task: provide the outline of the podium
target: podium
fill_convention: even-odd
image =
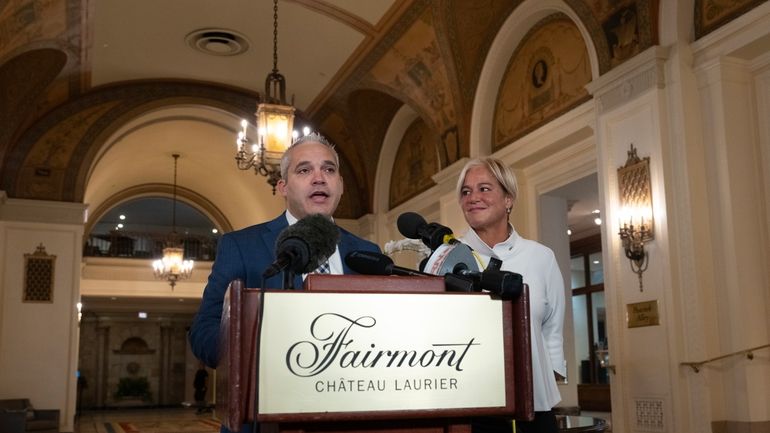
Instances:
[[[275,401],[283,391],[262,396],[256,391],[278,380],[272,374],[264,376],[263,384],[258,383],[259,368],[265,368],[260,339],[265,342],[281,339],[269,336],[288,331],[279,328],[291,327],[295,321],[276,323],[270,307],[279,303],[272,300],[289,296],[291,300],[304,300],[312,306],[327,295],[344,296],[346,304],[365,304],[375,296],[381,296],[369,304],[385,304],[379,300],[395,298],[396,305],[408,305],[413,300],[429,301],[426,311],[434,305],[454,305],[480,301],[495,313],[485,316],[493,323],[500,324],[501,356],[475,357],[500,363],[500,383],[495,382],[489,387],[502,396],[498,402],[475,406],[475,397],[466,396],[457,390],[457,380],[419,379],[404,393],[397,379],[393,380],[394,388],[404,396],[418,394],[412,389],[416,385],[436,395],[435,404],[431,398],[412,403],[398,397],[395,401],[379,398],[390,391],[391,383],[384,380],[362,382],[371,388],[373,383],[381,384],[380,393],[362,393],[354,395],[354,404],[324,409],[325,402],[333,400],[334,392],[310,396],[303,402],[304,394],[295,392],[286,404],[275,410],[260,410],[256,417],[263,431],[332,433],[353,431],[407,433],[470,432],[470,418],[481,416],[501,416],[530,421],[534,417],[529,316],[529,293],[525,284],[521,297],[512,301],[490,300],[490,294],[445,292],[444,277],[423,277],[344,275],[308,275],[304,291],[264,290],[245,288],[240,280],[233,281],[226,294],[220,331],[220,361],[217,370],[217,414],[231,431],[239,431],[242,425],[254,421],[256,402],[261,408],[265,401]],[[451,368],[453,374],[467,374],[470,369],[461,363],[466,353],[486,345],[471,339],[466,346],[455,344],[449,356],[438,356],[438,349],[425,352],[412,366],[427,371]],[[384,350],[378,351],[371,342],[372,349],[357,366],[362,367],[374,366],[376,360],[381,360],[378,366],[391,367],[373,354],[392,354]],[[320,401],[321,409],[293,409],[293,398],[298,400],[297,407],[304,407],[312,398]],[[359,351],[346,353],[338,364],[351,366]],[[453,391],[472,402],[455,404],[453,397],[442,397]],[[318,386],[328,386],[329,382],[316,381],[316,389],[308,388],[307,394],[319,391]],[[288,365],[293,356],[287,352],[279,357]],[[266,337],[260,330],[264,323],[271,333]],[[287,316],[290,308],[284,306],[278,316]],[[462,383],[479,388],[475,380],[468,380]],[[421,331],[431,333],[430,326],[422,326]],[[484,395],[484,390],[475,389],[476,395]],[[356,391],[364,391],[360,380]],[[299,318],[296,323],[307,323]]]

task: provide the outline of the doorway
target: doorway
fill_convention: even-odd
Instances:
[[[578,403],[581,410],[611,412],[609,376],[609,345],[606,326],[606,310],[604,292],[604,277],[601,248],[601,235],[597,234],[570,242],[570,252],[571,258],[570,275],[572,298],[573,322],[575,341],[575,359],[578,370],[577,378]]]
[[[598,175],[594,173],[571,182],[548,193],[552,197],[558,197],[566,202],[566,228],[569,246],[569,264],[561,268],[568,275],[566,301],[571,307],[571,314],[565,315],[565,353],[568,358],[568,380],[570,388],[576,386],[577,404],[581,411],[611,412],[610,386],[608,370],[610,347],[607,334],[601,233],[602,215],[598,192]]]

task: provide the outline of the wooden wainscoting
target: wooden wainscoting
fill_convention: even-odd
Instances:
[[[607,384],[578,384],[578,403],[581,409],[585,411],[590,411],[611,412],[611,399],[610,386]]]

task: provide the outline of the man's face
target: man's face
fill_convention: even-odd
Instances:
[[[331,217],[337,207],[343,192],[343,183],[332,151],[328,146],[317,142],[309,141],[300,144],[290,150],[289,164],[286,179],[278,180],[277,189],[286,200],[286,207],[296,218],[300,219],[308,215],[316,213]]]

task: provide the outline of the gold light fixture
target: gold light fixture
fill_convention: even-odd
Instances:
[[[184,260],[184,249],[176,231],[176,210],[177,170],[177,164],[180,154],[173,154],[174,162],[173,191],[172,216],[172,230],[167,238],[162,258],[153,262],[154,273],[156,278],[168,280],[173,291],[177,281],[189,278],[193,269],[194,264],[192,260]]]
[[[649,164],[649,156],[641,159],[637,156],[636,148],[631,144],[627,160],[624,166],[618,168],[618,176],[620,207],[620,228],[618,233],[625,251],[625,255],[629,260],[632,271],[638,275],[640,291],[643,291],[642,273],[648,268],[648,253],[644,247],[645,243],[654,239],[654,224],[652,210],[652,199]]]
[[[266,78],[265,87],[264,101],[258,104],[256,113],[256,127],[257,137],[256,141],[250,141],[248,134],[248,123],[245,119],[241,121],[242,130],[238,133],[236,160],[238,168],[242,170],[254,169],[256,173],[267,177],[268,183],[272,186],[274,195],[277,183],[280,178],[280,160],[283,154],[291,144],[296,135],[293,130],[295,107],[286,103],[286,84],[284,76],[279,73],[277,65],[278,59],[278,1],[274,0],[273,63],[273,68]]]

